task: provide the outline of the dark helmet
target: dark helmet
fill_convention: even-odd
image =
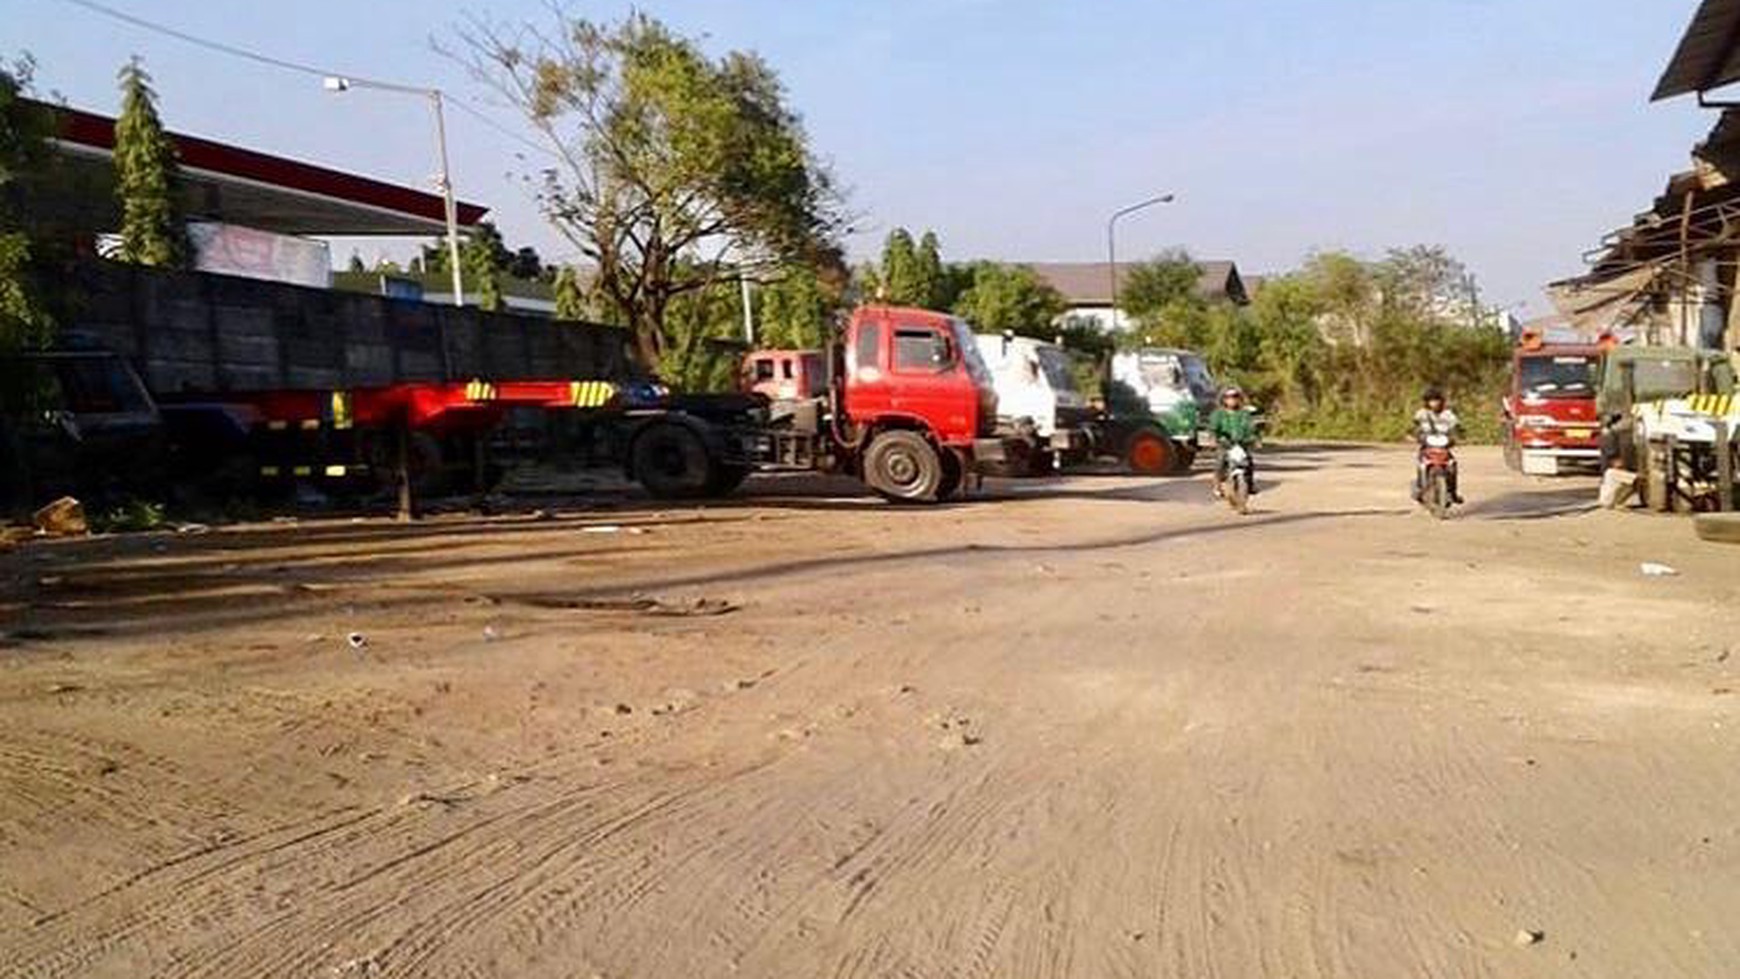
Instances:
[[[1446,400],[1443,390],[1436,386],[1429,386],[1424,391],[1422,395],[1422,401],[1428,403],[1435,401],[1442,401]]]

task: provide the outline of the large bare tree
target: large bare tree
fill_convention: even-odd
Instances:
[[[637,13],[610,25],[558,13],[553,26],[507,28],[475,22],[463,32],[462,61],[524,116],[547,144],[555,162],[530,178],[547,218],[597,268],[593,286],[600,300],[634,330],[643,359],[656,366],[671,341],[665,317],[673,299],[741,275],[760,277],[783,266],[836,264],[843,211],[832,175],[815,155],[775,73],[758,55],[735,51],[716,59],[651,16]]]

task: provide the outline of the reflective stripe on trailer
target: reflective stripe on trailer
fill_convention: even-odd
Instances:
[[[496,399],[497,393],[495,385],[480,379],[475,379],[467,383],[465,393],[467,400],[474,401],[492,401]]]
[[[351,393],[343,391],[335,391],[330,394],[329,405],[329,411],[332,427],[341,430],[350,429],[354,423]]]
[[[617,388],[614,383],[606,381],[576,381],[570,383],[570,399],[573,407],[588,408],[603,407],[617,394]]]

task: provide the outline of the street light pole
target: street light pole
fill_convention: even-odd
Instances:
[[[452,183],[445,129],[443,93],[438,89],[409,86],[358,78],[331,76],[324,79],[324,87],[329,91],[344,92],[354,88],[364,88],[418,95],[429,99],[434,117],[439,166],[437,181],[443,196],[446,238],[452,284],[454,305],[463,307],[465,303],[459,244],[457,218],[457,203]]]
[[[1167,193],[1136,203],[1113,212],[1107,223],[1108,266],[1110,279],[1110,328],[1114,330],[1118,329],[1118,276],[1115,241],[1115,226],[1120,218],[1155,205],[1172,203],[1175,199],[1175,194]]]

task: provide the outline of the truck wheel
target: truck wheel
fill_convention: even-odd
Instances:
[[[1504,435],[1503,448],[1503,461],[1507,468],[1514,472],[1522,472],[1522,450],[1516,442],[1512,433],[1508,429]]]
[[[893,502],[932,502],[938,499],[944,480],[944,465],[936,449],[927,438],[915,432],[894,429],[875,436],[866,454],[864,468],[867,481],[876,492]]]
[[[657,422],[647,427],[635,438],[630,450],[630,460],[633,476],[653,497],[661,499],[696,499],[711,495],[719,484],[718,466],[700,434],[685,425],[669,422]]]
[[[1197,454],[1197,450],[1191,446],[1175,444],[1176,454],[1176,462],[1172,470],[1172,475],[1188,475],[1193,470]]]
[[[708,495],[716,497],[726,496],[738,489],[747,478],[751,470],[747,465],[719,463],[715,468],[713,481],[709,488]]]
[[[962,488],[965,480],[965,466],[959,455],[952,451],[945,450],[941,455],[942,471],[942,479],[938,487],[937,496],[939,500],[949,500],[955,498]]]
[[[1171,440],[1161,433],[1150,428],[1133,432],[1125,445],[1124,460],[1127,468],[1134,474],[1149,476],[1167,475],[1175,470],[1177,452]]]

